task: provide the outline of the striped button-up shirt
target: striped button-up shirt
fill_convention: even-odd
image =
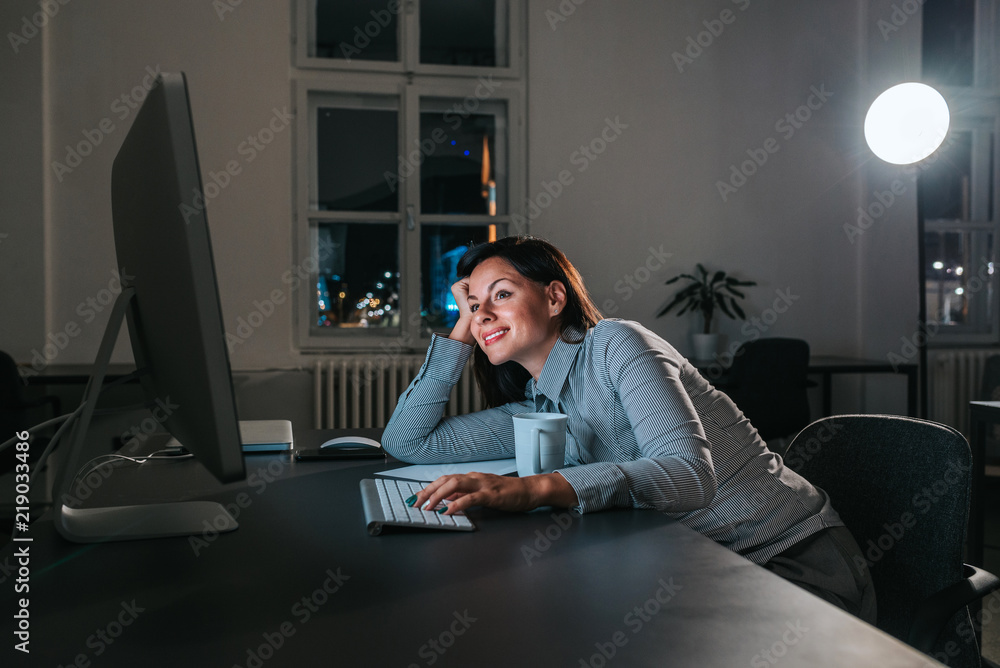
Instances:
[[[527,412],[559,412],[568,415],[565,467],[557,470],[576,491],[579,513],[624,507],[656,509],[760,564],[816,531],[843,524],[825,493],[785,467],[780,457],[767,449],[756,430],[728,396],[716,389],[671,345],[638,323],[606,318],[584,333],[568,332],[574,343],[557,340],[537,380],[528,380],[525,400],[470,414],[442,419],[444,407],[474,347],[434,335],[422,367],[402,396],[383,434],[383,448],[393,456],[411,463],[448,463],[514,457],[513,414]]]

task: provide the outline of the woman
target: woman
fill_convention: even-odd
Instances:
[[[509,510],[527,510],[546,505],[570,508],[582,513],[619,507],[654,508],[867,621],[875,623],[875,595],[863,555],[823,492],[783,466],[779,456],[770,452],[748,420],[725,394],[715,389],[671,345],[637,323],[603,318],[586,293],[580,274],[557,248],[533,237],[510,237],[471,248],[458,263],[459,281],[451,288],[459,308],[459,319],[448,338],[433,336],[424,365],[403,395],[382,437],[385,451],[410,463],[437,463],[505,458],[514,456],[513,413],[558,412],[569,415],[565,467],[553,473],[517,478],[476,473],[442,476],[407,501],[412,505],[433,507],[449,498],[448,514],[477,505]],[[445,404],[470,355],[488,410],[442,419]]]

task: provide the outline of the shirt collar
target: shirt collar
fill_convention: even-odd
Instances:
[[[578,330],[571,328],[565,331],[562,335],[578,342],[574,343],[567,343],[561,335],[556,341],[546,360],[537,382],[532,379],[535,395],[540,393],[556,403],[572,366],[579,351],[584,338],[583,334]]]

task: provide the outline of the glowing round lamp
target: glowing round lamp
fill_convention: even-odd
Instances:
[[[884,161],[894,164],[911,164],[930,156],[941,144],[946,137],[950,120],[950,113],[946,102],[939,92],[925,84],[910,82],[897,85],[885,91],[872,103],[865,120],[865,136],[870,149]]]

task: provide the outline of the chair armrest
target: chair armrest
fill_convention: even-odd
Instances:
[[[926,598],[915,609],[907,641],[910,645],[925,653],[931,653],[935,642],[946,624],[958,611],[1000,587],[1000,578],[988,571],[964,564],[964,578]]]

